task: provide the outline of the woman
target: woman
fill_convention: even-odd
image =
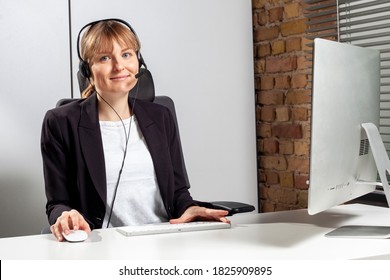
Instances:
[[[88,26],[81,39],[79,55],[81,60],[80,70],[88,79],[90,84],[83,94],[83,99],[48,111],[45,116],[42,129],[41,146],[43,160],[47,203],[46,207],[51,231],[59,241],[64,240],[62,233],[69,234],[71,229],[81,229],[88,233],[95,228],[131,225],[169,221],[173,223],[189,222],[197,219],[229,222],[225,217],[229,212],[222,210],[208,209],[192,199],[184,179],[177,133],[173,118],[167,108],[153,103],[129,98],[129,91],[137,86],[137,79],[142,59],[138,38],[129,25],[121,20],[103,20],[86,25],[80,33]]]

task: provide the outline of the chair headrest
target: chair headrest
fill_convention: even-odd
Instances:
[[[155,98],[155,92],[153,79],[152,75],[149,70],[142,68],[141,67],[142,74],[138,79],[137,83],[129,93],[130,96],[139,99],[153,102]],[[78,71],[77,74],[80,92],[81,93],[86,89],[89,83],[88,79],[86,78]],[[138,89],[138,93],[137,95],[137,91]]]

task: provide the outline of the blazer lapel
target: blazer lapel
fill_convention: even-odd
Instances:
[[[103,147],[98,117],[97,101],[96,94],[93,94],[82,103],[81,108],[81,114],[79,126],[79,133],[81,150],[88,170],[93,183],[104,203],[106,202],[106,182],[105,163]]]

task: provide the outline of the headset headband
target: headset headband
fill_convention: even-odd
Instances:
[[[113,21],[115,21],[121,23],[129,28],[131,32],[135,35],[136,39],[140,45],[140,41],[135,31],[131,26],[130,24],[125,21],[121,19],[113,18],[107,18],[109,19],[98,20],[91,22],[83,26],[79,32],[77,39],[77,53],[80,60],[83,61],[83,58],[81,57],[80,48],[80,38],[82,33],[87,27],[91,27],[100,22]]]
[[[140,41],[135,31],[131,26],[130,24],[123,20],[115,18],[109,18],[107,19],[99,20],[91,22],[82,27],[78,35],[77,40],[77,54],[79,58],[80,62],[79,65],[79,69],[81,73],[85,78],[89,78],[91,74],[89,68],[88,63],[81,57],[80,46],[80,38],[82,33],[87,27],[91,27],[100,22],[113,21],[119,22],[120,23],[128,27],[129,29],[134,35],[139,45],[140,45]],[[142,65],[147,69],[147,67],[143,58],[139,50],[138,49],[137,54],[140,69]]]

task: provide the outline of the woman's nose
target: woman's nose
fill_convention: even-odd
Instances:
[[[120,71],[124,69],[124,65],[122,60],[121,62],[121,59],[113,59],[113,67],[115,71]]]

